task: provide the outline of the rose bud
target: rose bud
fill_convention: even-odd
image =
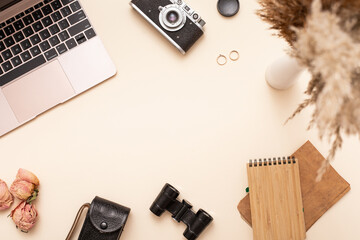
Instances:
[[[18,228],[24,232],[28,232],[31,228],[33,228],[36,222],[38,214],[34,204],[28,203],[26,202],[28,201],[23,201],[11,212],[10,216],[13,220],[17,227]]]
[[[33,193],[35,189],[37,189],[39,182],[38,178],[32,173],[28,171],[23,169],[19,169],[15,180],[11,186],[10,189],[11,193],[16,197],[22,200],[25,200],[29,198]]]
[[[13,202],[14,199],[12,194],[10,192],[8,188],[7,184],[0,179],[0,210],[3,210],[8,209]]]

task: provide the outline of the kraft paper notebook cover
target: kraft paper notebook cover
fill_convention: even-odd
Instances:
[[[346,181],[336,172],[334,168],[330,167],[329,168],[324,176],[322,181],[316,184],[315,179],[317,175],[317,171],[323,162],[324,158],[312,144],[312,143],[308,141],[292,155],[297,158],[299,164],[301,188],[303,201],[306,230],[310,229],[313,224],[329,209],[343,197],[346,193],[350,191],[350,184]],[[249,194],[239,202],[238,209],[243,219],[251,226],[252,220],[251,215]]]
[[[305,224],[303,210],[300,182],[299,166],[296,158],[285,158],[256,160],[247,164],[247,170],[250,193],[250,205],[252,217],[253,235],[255,240],[304,240],[306,236]]]

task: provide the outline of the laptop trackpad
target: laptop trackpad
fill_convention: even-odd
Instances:
[[[59,62],[56,60],[27,75],[3,88],[3,93],[20,123],[30,120],[38,115],[75,95],[74,91]]]

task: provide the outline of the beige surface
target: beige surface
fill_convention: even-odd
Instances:
[[[287,240],[291,239],[296,240],[304,240],[306,236],[304,216],[304,211],[301,192],[299,166],[296,160],[285,160],[267,161],[265,158],[263,163],[247,164],[247,171],[248,177],[251,212],[252,220],[252,224],[254,240]]]
[[[20,166],[34,171],[41,180],[41,195],[37,203],[40,214],[39,223],[31,233],[26,235],[18,231],[7,217],[9,211],[0,213],[0,238],[8,240],[33,240],[64,239],[78,209],[84,202],[91,201],[96,194],[132,208],[131,216],[121,239],[128,240],[155,239],[159,240],[182,239],[184,225],[175,223],[167,216],[158,219],[151,214],[148,208],[165,182],[170,182],[180,190],[181,196],[193,203],[195,209],[203,208],[211,213],[215,220],[209,228],[199,239],[207,240],[234,239],[252,239],[252,230],[241,218],[236,208],[240,199],[244,197],[247,185],[246,162],[251,158],[268,157],[291,154],[309,139],[326,156],[329,144],[319,141],[316,130],[305,131],[312,112],[308,110],[284,127],[284,122],[302,99],[308,77],[304,75],[301,82],[288,91],[278,92],[268,87],[263,77],[267,64],[283,54],[284,42],[272,36],[265,25],[253,14],[258,5],[253,1],[242,1],[242,11],[233,19],[222,18],[216,11],[216,1],[202,0],[188,0],[189,5],[198,10],[207,22],[206,34],[186,56],[181,55],[131,9],[126,0],[107,0],[108,6],[99,7],[98,0],[84,0],[83,3],[105,45],[109,51],[119,71],[116,77],[47,113],[0,139],[0,177],[10,184]],[[356,138],[347,139],[333,166],[352,186],[352,190],[307,232],[307,240],[336,239],[359,240],[360,186],[360,144]],[[226,54],[236,48],[241,56],[238,62],[229,62],[225,67],[219,67],[214,60],[221,53]]]

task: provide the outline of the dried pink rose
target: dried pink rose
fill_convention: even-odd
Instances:
[[[11,212],[10,216],[13,220],[17,227],[21,230],[25,232],[27,232],[32,228],[33,228],[36,222],[38,215],[37,211],[34,204],[28,203],[26,202],[28,201],[23,201]]]
[[[0,179],[0,210],[4,210],[9,208],[13,202],[14,198],[12,194],[10,192],[6,183]]]
[[[32,173],[31,172],[24,169],[19,169],[15,180],[12,184],[10,188],[11,193],[16,197],[22,200],[25,200],[29,198],[33,193],[35,189],[37,189],[39,182],[38,178]]]

